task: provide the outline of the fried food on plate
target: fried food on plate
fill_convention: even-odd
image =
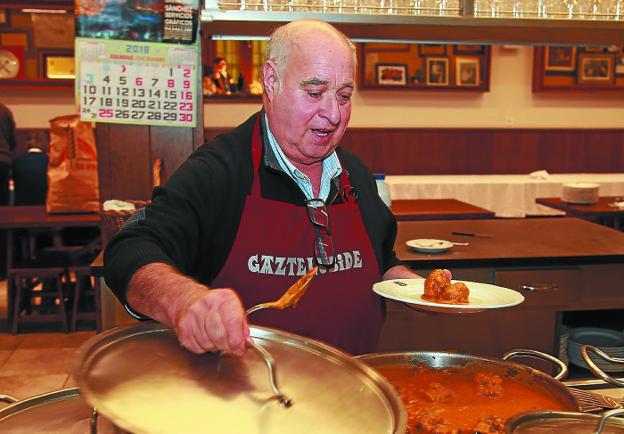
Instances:
[[[423,299],[439,303],[454,304],[465,304],[469,303],[469,289],[464,283],[460,282],[452,283],[443,269],[435,269],[426,277],[424,285],[424,292],[422,296]]]

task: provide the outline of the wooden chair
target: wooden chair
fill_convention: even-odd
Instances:
[[[7,274],[8,278],[9,299],[12,303],[10,315],[11,331],[14,334],[18,332],[21,323],[61,322],[65,332],[69,331],[68,318],[66,308],[67,297],[65,292],[66,272],[65,267],[43,267],[34,265],[29,267],[23,266],[9,269]]]
[[[67,269],[69,283],[73,289],[73,295],[71,299],[71,331],[76,331],[78,320],[88,320],[95,321],[96,331],[101,331],[100,288],[96,278],[95,281],[91,275],[91,267],[88,265],[79,265],[73,266],[69,265]]]
[[[11,247],[7,249],[9,266],[7,271],[9,307],[8,314],[11,332],[15,334],[19,331],[20,324],[28,323],[61,322],[65,332],[69,332],[69,321],[66,306],[68,299],[66,288],[67,281],[66,258],[56,252],[44,253],[45,248],[54,248],[58,244],[54,241],[51,247],[40,247],[39,237],[54,239],[58,235],[58,231],[28,230],[18,235],[17,243],[13,243],[13,232],[10,236]]]

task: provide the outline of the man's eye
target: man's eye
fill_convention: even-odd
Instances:
[[[313,98],[317,98],[321,96],[321,92],[315,91],[309,91],[308,94],[310,96]]]
[[[347,102],[351,100],[351,94],[339,94],[339,99],[344,102]]]

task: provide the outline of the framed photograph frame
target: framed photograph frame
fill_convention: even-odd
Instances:
[[[480,85],[480,59],[477,57],[455,57],[455,84],[458,86],[469,86],[474,87]]]
[[[0,45],[4,46],[23,47],[25,54],[30,53],[33,49],[33,44],[31,36],[29,32],[24,30],[12,30],[10,31],[3,31],[0,35]]]
[[[584,52],[593,53],[603,53],[605,52],[605,48],[601,47],[584,47],[583,50]]]
[[[426,57],[426,67],[425,82],[426,86],[449,86],[449,58],[445,57]]]
[[[577,68],[575,64],[577,51],[576,47],[568,46],[547,46],[545,49],[545,58],[544,69],[547,71],[573,71]]]
[[[616,75],[624,75],[624,44],[616,55],[616,59],[615,72]]]
[[[407,72],[408,68],[406,64],[396,64],[383,63],[375,65],[376,79],[376,84],[382,86],[407,86]]]
[[[455,54],[470,54],[475,55],[484,53],[484,45],[464,44],[458,44],[453,46],[453,50]]]
[[[614,56],[609,54],[580,53],[578,57],[578,61],[577,80],[578,84],[591,85],[611,85],[614,80]]]
[[[409,43],[374,43],[370,42],[364,44],[366,52],[405,52],[409,51]]]
[[[49,80],[71,80],[75,78],[75,60],[74,55],[71,51],[48,50],[40,50],[39,56],[41,68],[41,78]]]
[[[419,44],[418,49],[419,56],[423,57],[428,56],[445,56],[447,52],[447,46],[444,44]]]

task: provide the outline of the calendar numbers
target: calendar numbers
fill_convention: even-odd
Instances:
[[[151,125],[169,125],[195,127],[196,123],[195,109],[196,111],[195,96],[198,90],[196,82],[197,70],[194,64],[172,65],[166,44],[128,43],[116,44],[112,41],[105,47],[108,55],[95,58],[80,58],[77,84],[76,88],[78,92],[77,100],[80,105],[81,119],[89,121],[115,122]],[[179,46],[174,47],[179,50]]]

